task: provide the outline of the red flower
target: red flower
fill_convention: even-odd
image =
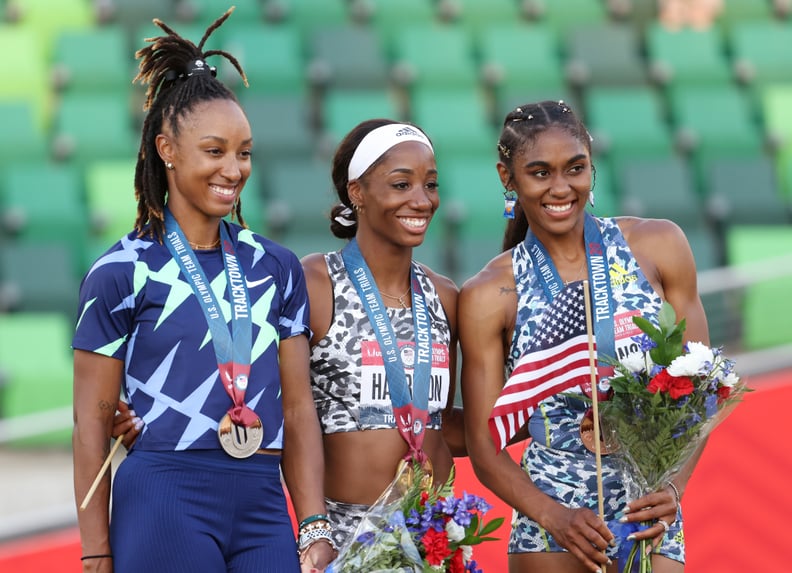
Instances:
[[[731,388],[728,386],[720,386],[717,391],[718,399],[719,403],[727,399],[728,399],[729,396],[731,392]]]
[[[427,562],[431,565],[441,565],[445,559],[451,554],[447,534],[444,530],[438,532],[431,526],[421,540],[425,550],[425,555]]]
[[[664,392],[668,392],[671,398],[675,400],[692,393],[695,389],[691,380],[687,377],[676,377],[669,374],[666,368],[664,369],[651,379],[646,389],[651,393]]]
[[[464,569],[463,552],[460,546],[453,554],[449,563],[449,573],[464,573]]]
[[[420,504],[421,506],[425,506],[429,496],[427,492],[422,490],[420,498]]]
[[[665,368],[654,377],[652,379],[648,385],[647,390],[652,393],[656,393],[662,391],[668,391],[669,382],[672,377]]]

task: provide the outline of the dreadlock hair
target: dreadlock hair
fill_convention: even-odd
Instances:
[[[506,116],[497,146],[500,161],[506,166],[510,174],[513,174],[513,160],[529,144],[534,143],[540,134],[551,128],[559,128],[565,130],[582,143],[591,154],[591,137],[585,126],[569,106],[562,101],[545,101],[522,105],[516,108]],[[511,249],[524,239],[528,229],[528,221],[518,201],[515,207],[515,217],[507,222],[502,244],[503,251]]]
[[[157,152],[156,139],[166,123],[176,137],[179,133],[180,121],[200,103],[217,100],[230,100],[239,103],[235,95],[216,78],[216,69],[207,65],[205,60],[208,56],[217,55],[225,57],[237,70],[247,87],[247,78],[237,58],[222,50],[203,51],[203,46],[211,34],[222,25],[232,12],[232,7],[209,26],[198,45],[180,36],[158,18],[152,21],[167,34],[145,40],[151,44],[135,52],[135,56],[140,60],[138,73],[133,81],[148,85],[143,110],[147,112],[143,125],[140,145],[135,173],[135,196],[138,201],[137,214],[135,225],[139,237],[146,234],[161,241],[164,234],[164,211],[167,183],[165,167]],[[246,227],[241,211],[241,200],[238,198],[233,214],[241,225]]]

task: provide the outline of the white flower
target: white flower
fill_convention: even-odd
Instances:
[[[465,536],[465,528],[458,524],[452,519],[447,522],[445,529],[448,535],[449,541],[454,542],[462,540]]]
[[[465,545],[461,546],[463,558],[463,563],[468,563],[471,559],[473,554],[473,550],[472,546],[468,545]]]
[[[632,373],[639,373],[644,372],[647,368],[647,361],[649,364],[648,366],[651,370],[652,360],[648,353],[646,355],[642,352],[634,352],[629,354],[621,360],[621,364]]]
[[[713,366],[714,356],[712,349],[705,345],[699,342],[690,342],[688,345],[688,353],[674,359],[668,367],[668,373],[673,376],[677,377],[706,375]]]
[[[733,372],[730,372],[721,382],[721,386],[731,387],[735,386],[740,380],[739,376]]]

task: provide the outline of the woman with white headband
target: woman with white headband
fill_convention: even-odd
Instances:
[[[331,230],[336,236],[350,241],[341,251],[306,256],[303,260],[311,308],[311,375],[314,398],[322,427],[325,456],[325,491],[329,518],[339,547],[354,530],[361,516],[391,482],[402,459],[429,460],[437,483],[445,482],[452,468],[453,456],[466,455],[460,413],[453,409],[457,341],[455,323],[457,289],[452,281],[411,260],[414,248],[420,245],[439,203],[437,171],[432,144],[422,131],[414,126],[381,119],[365,121],[354,128],[339,145],[333,161],[332,177],[340,202],[331,212]]]

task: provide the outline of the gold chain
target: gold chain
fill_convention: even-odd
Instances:
[[[220,245],[220,239],[219,237],[211,244],[207,245],[203,245],[195,243],[188,241],[189,244],[193,250],[208,250],[216,248]]]
[[[402,308],[408,308],[406,304],[403,299],[412,291],[410,286],[405,293],[400,296],[396,296],[390,295],[380,290],[380,294],[390,299],[398,301]]]

